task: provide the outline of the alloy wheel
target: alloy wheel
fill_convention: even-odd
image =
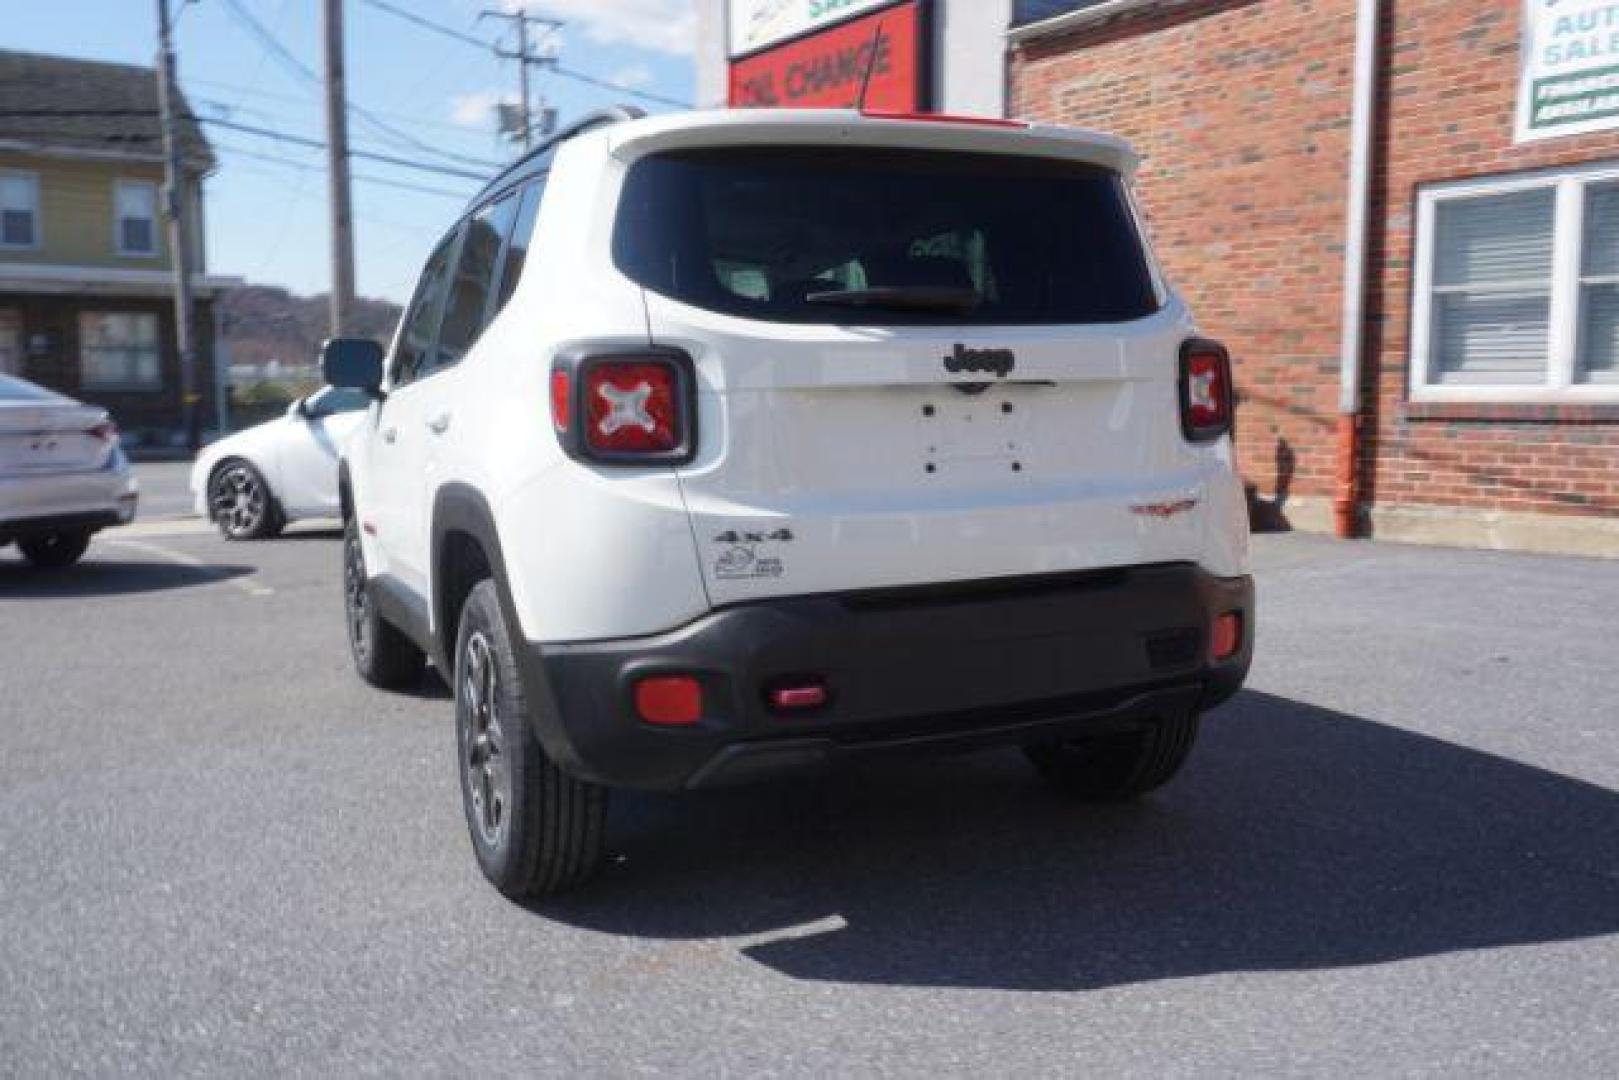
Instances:
[[[471,816],[484,844],[491,849],[499,849],[506,831],[511,797],[511,779],[502,722],[498,707],[499,683],[498,666],[487,635],[480,630],[469,634],[461,661],[461,692],[457,697],[464,769]]]
[[[230,535],[239,537],[252,535],[262,524],[268,511],[268,494],[261,480],[249,466],[241,464],[223,470],[215,477],[210,505],[214,517]]]
[[[365,655],[369,648],[368,626],[369,616],[369,601],[362,548],[358,536],[351,532],[345,542],[344,575],[344,591],[347,620],[351,643],[357,654]]]

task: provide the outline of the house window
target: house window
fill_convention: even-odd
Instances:
[[[39,184],[37,176],[31,173],[0,171],[0,248],[32,249],[39,247]]]
[[[118,254],[128,256],[151,256],[157,254],[157,189],[155,184],[148,182],[119,180],[115,185],[116,249]]]
[[[1619,386],[1619,180],[1589,185],[1585,192],[1583,249],[1580,295],[1579,362],[1576,375],[1586,382]]]
[[[123,391],[156,391],[162,389],[161,360],[157,314],[152,313],[82,311],[79,316],[81,384],[84,389]]]
[[[1572,402],[1619,401],[1619,167],[1613,165],[1435,186],[1419,194],[1411,364],[1411,399],[1420,402]]]

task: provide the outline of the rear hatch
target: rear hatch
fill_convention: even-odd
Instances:
[[[1175,357],[1190,327],[1156,282],[1119,169],[1106,163],[1040,154],[1041,139],[1020,154],[946,149],[931,132],[917,146],[739,145],[669,147],[638,160],[628,173],[615,238],[615,261],[645,289],[651,340],[689,352],[698,372],[698,450],[679,474],[711,599],[717,604],[757,598],[1059,572],[1196,558],[1200,539],[1200,459],[1179,436]]]
[[[106,434],[107,413],[99,408],[87,406],[14,379],[0,376],[0,476],[28,475],[55,472],[84,471],[104,466],[114,444]]]

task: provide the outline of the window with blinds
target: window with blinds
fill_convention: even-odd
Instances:
[[[1619,401],[1619,162],[1438,185],[1419,191],[1411,356],[1411,396],[1418,401]]]
[[[0,248],[16,248],[31,249],[39,246],[39,182],[35,174],[18,172],[0,172]]]
[[[1582,382],[1619,383],[1619,182],[1588,186],[1585,200],[1580,298],[1580,325],[1577,374]]]
[[[1550,188],[1455,200],[1440,205],[1437,212],[1432,335],[1432,380],[1441,383],[1528,383],[1545,381],[1549,355],[1555,192]]]
[[[116,237],[117,252],[122,255],[148,256],[157,254],[156,185],[148,182],[120,180],[115,187]]]

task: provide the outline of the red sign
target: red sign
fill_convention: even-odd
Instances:
[[[856,105],[868,66],[871,73],[864,105],[875,110],[907,112],[922,109],[922,46],[919,2],[912,0],[731,63],[729,101],[735,107],[845,108]]]

